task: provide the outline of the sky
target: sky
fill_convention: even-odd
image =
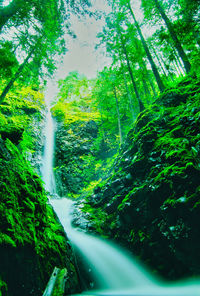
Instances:
[[[98,42],[98,38],[96,36],[102,29],[105,23],[104,18],[97,20],[93,18],[86,16],[80,19],[76,16],[72,16],[70,20],[71,28],[75,33],[77,37],[76,39],[70,39],[66,36],[68,51],[65,56],[63,60],[63,65],[60,66],[58,73],[58,77],[62,78],[66,77],[66,73],[73,71],[78,71],[82,74],[86,75],[88,79],[96,77],[97,71],[102,70],[104,66],[110,63],[110,59],[105,56],[105,50],[98,48],[100,49],[95,50],[95,46]],[[108,1],[102,0],[91,0],[92,6],[93,6],[92,11],[99,10],[105,12],[109,12],[110,9],[106,3]]]
[[[57,82],[60,79],[64,79],[69,73],[73,71],[77,71],[81,74],[83,74],[89,79],[97,77],[97,72],[103,70],[104,66],[109,66],[111,63],[111,59],[106,56],[105,48],[101,47],[95,50],[95,46],[98,42],[97,34],[102,31],[105,22],[104,18],[97,20],[93,18],[86,16],[80,19],[76,16],[71,16],[70,22],[71,28],[75,33],[78,38],[74,39],[68,35],[66,35],[66,42],[68,51],[63,58],[63,61],[58,64],[58,69],[52,79],[48,81],[47,85],[46,96],[47,100],[52,101],[56,95],[58,91]],[[93,7],[93,11],[100,10],[109,13],[110,9],[107,4],[107,0],[91,0]],[[140,0],[134,0],[134,7],[138,18],[141,19],[141,14],[139,10]]]
[[[57,86],[57,81],[60,79],[64,79],[69,73],[73,71],[77,71],[81,74],[84,74],[88,79],[95,78],[97,74],[97,72],[103,70],[104,66],[110,65],[111,59],[106,56],[106,50],[102,47],[95,50],[95,46],[98,42],[98,38],[96,36],[102,29],[105,23],[103,18],[96,20],[87,16],[80,19],[76,16],[71,16],[70,22],[71,28],[75,33],[77,38],[74,39],[68,35],[66,35],[66,42],[68,51],[62,59],[62,62],[58,63],[58,68],[53,78],[48,81],[47,85],[46,96],[47,100],[52,100],[56,95],[58,91]],[[106,4],[106,0],[92,0],[93,10],[97,9],[106,12],[108,12],[110,8]]]

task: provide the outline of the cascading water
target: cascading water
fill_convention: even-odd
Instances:
[[[50,201],[60,220],[71,242],[79,249],[82,254],[86,259],[90,265],[95,280],[102,289],[118,289],[136,287],[146,285],[153,285],[153,279],[135,262],[129,257],[120,251],[117,247],[110,243],[101,239],[84,233],[75,229],[71,226],[69,209],[72,204],[72,200],[62,199],[58,200],[55,199]]]
[[[42,178],[45,184],[45,189],[52,194],[55,194],[56,192],[55,180],[53,170],[53,164],[54,144],[55,140],[54,139],[54,133],[55,127],[53,119],[51,114],[50,107],[49,105],[46,117],[46,122],[44,131],[45,141],[43,158],[41,171],[42,175]]]
[[[50,199],[50,202],[53,207],[71,242],[79,249],[83,256],[88,262],[90,264],[94,279],[98,284],[101,290],[82,293],[82,295],[111,295],[126,296],[124,295],[162,296],[166,295],[175,296],[179,295],[184,296],[200,296],[200,287],[199,282],[178,286],[170,286],[158,284],[158,282],[148,273],[131,257],[127,255],[125,251],[123,251],[109,242],[100,239],[91,235],[86,234],[76,229],[71,226],[70,207],[72,205],[72,201],[65,198],[61,198],[59,199]],[[56,194],[56,189],[53,168],[54,140],[54,124],[49,107],[48,109],[45,130],[45,141],[42,170],[42,178],[46,185],[46,189],[52,194]]]

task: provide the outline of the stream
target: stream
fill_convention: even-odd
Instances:
[[[78,295],[97,295],[101,296],[106,295],[127,296],[125,295],[140,296],[158,296],[156,295],[165,296],[169,295],[172,296],[200,296],[200,286],[199,282],[190,281],[177,284],[169,285],[162,283],[148,272],[131,256],[124,250],[123,250],[116,245],[108,241],[86,233],[76,228],[71,225],[72,218],[71,211],[74,202],[66,198],[58,198],[50,198],[49,202],[53,207],[64,229],[74,248],[78,250],[81,255],[87,263],[88,269],[98,289],[84,292]],[[51,115],[50,106],[48,106],[46,125],[44,131],[45,141],[43,157],[43,163],[41,169],[42,176],[46,189],[52,196],[56,196],[56,187],[53,169],[53,163],[55,144],[55,124]]]

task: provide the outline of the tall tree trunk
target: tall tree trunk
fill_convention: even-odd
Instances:
[[[153,92],[154,96],[157,96],[157,92],[156,92],[154,84],[151,77],[150,76],[147,69],[145,61],[142,59],[144,58],[141,59],[142,67],[145,71],[147,76],[148,81]]]
[[[145,94],[147,98],[148,103],[150,101],[148,100],[150,96],[150,92],[147,84],[145,79],[143,78],[142,77],[142,81],[144,89]]]
[[[130,62],[126,48],[124,42],[123,38],[120,32],[119,33],[121,42],[123,51],[125,55],[129,73],[131,78],[132,83],[135,93],[138,103],[140,112],[142,112],[144,110],[144,106],[141,100],[137,86],[135,81],[131,67]]]
[[[12,86],[13,86],[14,83],[19,76],[23,69],[27,63],[29,59],[32,55],[35,49],[35,46],[29,53],[24,61],[19,67],[15,74],[10,80],[6,87],[4,89],[0,96],[0,103],[2,102]]]
[[[179,76],[183,76],[183,75],[179,68],[177,64],[177,61],[176,63],[174,59],[172,62],[173,65],[177,75]]]
[[[190,71],[191,67],[191,65],[185,52],[184,51],[182,46],[179,40],[178,39],[176,34],[173,28],[173,26],[171,22],[165,13],[163,9],[158,0],[154,0],[156,6],[164,21],[174,42],[174,44],[179,54],[181,59],[183,62],[185,69],[187,73]]]
[[[173,53],[175,58],[175,62],[178,68],[183,75],[184,75],[185,71],[185,70],[182,63],[181,62],[180,57],[178,55],[175,47],[172,47]]]
[[[120,115],[119,108],[118,98],[117,97],[116,90],[115,85],[113,89],[116,103],[116,107],[118,120],[119,137],[120,137],[120,144],[124,143],[123,142],[122,134],[121,125]]]
[[[167,73],[166,73],[164,68],[159,57],[158,58],[158,53],[157,55],[155,48],[154,50],[154,46],[151,45],[151,48],[155,57],[156,58],[159,65],[163,73],[163,74],[167,80]]]
[[[134,114],[133,104],[130,92],[128,88],[127,80],[126,80],[124,68],[123,64],[121,62],[121,65],[123,73],[124,84],[126,89],[127,94],[130,106],[130,108],[132,116],[132,121],[134,122],[135,119]]]
[[[103,113],[101,104],[99,104],[99,110],[101,118],[101,124],[103,139],[103,140],[106,144],[105,130],[104,132],[103,123],[103,116],[102,115]]]
[[[142,43],[145,50],[146,54],[151,66],[153,72],[157,83],[160,90],[161,91],[165,90],[164,89],[164,86],[161,78],[158,71],[148,47],[146,42],[143,36],[142,32],[138,23],[136,19],[130,4],[130,0],[128,2],[128,7],[132,16],[136,27]]]
[[[172,81],[174,81],[174,79],[171,73],[167,67],[166,63],[163,58],[161,54],[159,56],[162,64],[164,65],[164,69],[167,71],[167,75],[171,78]]]
[[[151,77],[148,75],[148,79],[152,90],[155,97],[157,96],[157,93],[155,89],[154,82],[153,82]]]

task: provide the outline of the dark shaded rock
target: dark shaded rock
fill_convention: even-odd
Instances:
[[[23,110],[27,115],[31,115],[38,112],[38,108],[31,107],[27,108],[29,107],[22,107],[21,110]]]
[[[7,138],[16,145],[18,145],[22,138],[22,137],[24,130],[23,128],[12,127],[8,126],[7,129],[8,130],[3,130],[1,131],[0,129],[0,134],[3,140],[6,140]]]
[[[35,173],[29,162],[26,161],[16,146],[9,140],[4,141],[0,138],[0,193],[1,197],[0,208],[0,277],[2,281],[6,283],[9,296],[28,295],[42,295],[50,276],[55,266],[60,267],[67,267],[69,278],[67,290],[67,295],[78,291],[79,287],[72,250],[62,228],[56,218],[51,208],[47,203],[47,197],[42,185],[42,181]]]
[[[55,173],[57,186],[57,190],[60,196],[64,196],[70,193],[76,194],[91,181],[99,178],[95,172],[95,168],[90,163],[97,156],[98,152],[94,146],[94,142],[97,136],[98,131],[98,127],[95,121],[91,120],[87,122],[76,122],[66,127],[64,124],[59,123],[57,128],[56,137],[56,143],[55,166],[56,168]]]
[[[200,246],[200,226],[198,219],[200,212],[200,202],[199,198],[200,188],[199,184],[200,176],[200,127],[199,123],[200,115],[200,82],[187,77],[184,81],[171,90],[166,91],[150,108],[145,110],[139,115],[135,124],[128,134],[127,138],[114,164],[112,172],[105,182],[95,189],[95,199],[93,195],[82,204],[82,209],[84,213],[84,205],[91,214],[88,218],[94,229],[103,235],[108,235],[127,247],[157,273],[168,279],[175,279],[187,276],[200,276],[200,256],[198,250]]]

